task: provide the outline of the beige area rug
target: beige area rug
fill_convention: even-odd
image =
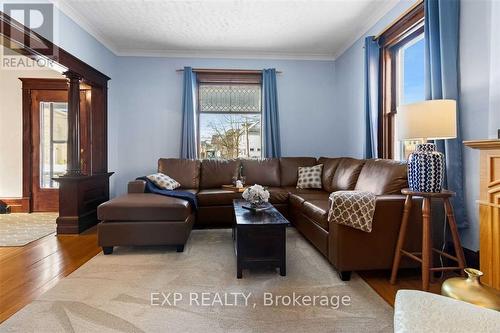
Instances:
[[[382,299],[360,278],[356,275],[348,282],[341,281],[328,262],[293,229],[289,228],[287,234],[287,277],[282,277],[272,270],[244,271],[242,280],[236,279],[235,258],[230,230],[193,230],[184,253],[177,253],[171,248],[116,248],[113,255],[98,255],[1,325],[0,332],[224,332],[392,332],[393,309]],[[302,296],[329,298],[329,304],[287,304],[287,297],[294,294]],[[271,293],[273,300],[281,296],[282,300],[271,305],[263,293]],[[338,306],[337,298],[350,297],[349,304]],[[246,305],[243,296],[237,297],[229,293],[244,293],[248,299]]]
[[[57,213],[13,213],[9,214],[0,214],[0,246],[4,247],[9,246],[22,246],[39,239],[45,236],[56,232],[56,219],[58,215]]]

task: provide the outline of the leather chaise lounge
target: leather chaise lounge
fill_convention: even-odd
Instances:
[[[159,159],[158,171],[166,174],[179,182],[183,191],[190,191],[196,194],[199,208],[195,213],[188,201],[144,192],[145,185],[144,181],[131,181],[128,186],[128,194],[118,197],[99,206],[98,215],[101,222],[98,226],[98,241],[105,254],[112,253],[113,246],[140,245],[175,245],[181,252],[192,228],[230,227],[234,220],[232,200],[241,197],[241,193],[223,189],[221,185],[230,184],[241,168],[248,185],[259,184],[267,187],[271,195],[270,202],[287,217],[295,228],[329,260],[343,280],[349,280],[351,271],[391,268],[405,199],[399,191],[407,186],[406,164],[389,160],[377,159],[367,160],[344,158],[285,157],[277,159],[249,160],[209,160]],[[376,206],[372,232],[368,233],[345,226],[328,222],[329,193],[340,190],[356,190],[371,191],[377,195]],[[299,166],[311,166],[323,163],[322,189],[296,189]],[[420,232],[419,204],[413,204],[411,213],[406,248],[413,250],[419,248]]]

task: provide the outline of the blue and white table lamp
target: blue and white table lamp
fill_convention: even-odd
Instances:
[[[457,134],[456,109],[456,100],[429,100],[411,104],[402,105],[397,108],[397,114],[396,118],[398,135],[398,140],[422,139],[423,144],[418,144],[415,151],[409,155],[408,162],[408,179],[410,190],[417,192],[441,192],[443,183],[445,167],[444,155],[440,152],[436,151],[435,143],[431,143],[427,140],[439,140],[456,138]]]

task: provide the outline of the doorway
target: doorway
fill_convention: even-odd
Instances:
[[[67,137],[68,129],[67,106],[68,95],[67,90],[31,90],[31,111],[32,129],[31,134],[32,148],[31,152],[32,174],[31,180],[32,206],[32,211],[37,212],[56,212],[59,208],[59,196],[58,183],[52,179],[65,174],[67,167]]]
[[[55,179],[66,174],[67,166],[68,112],[68,81],[64,79],[44,79],[20,78],[23,85],[23,135],[23,141],[24,151],[23,156],[25,171],[23,175],[23,186],[29,194],[30,212],[59,212],[59,183]],[[86,161],[88,151],[90,151],[88,129],[90,118],[89,106],[91,93],[90,88],[86,85],[82,85],[80,92],[80,144],[82,172],[86,172],[88,168]]]

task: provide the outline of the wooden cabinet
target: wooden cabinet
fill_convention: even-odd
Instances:
[[[480,268],[484,275],[481,281],[494,288],[500,290],[500,140],[480,140],[478,141],[465,141],[464,144],[468,147],[480,150],[480,196],[478,201],[479,209],[480,239]]]

